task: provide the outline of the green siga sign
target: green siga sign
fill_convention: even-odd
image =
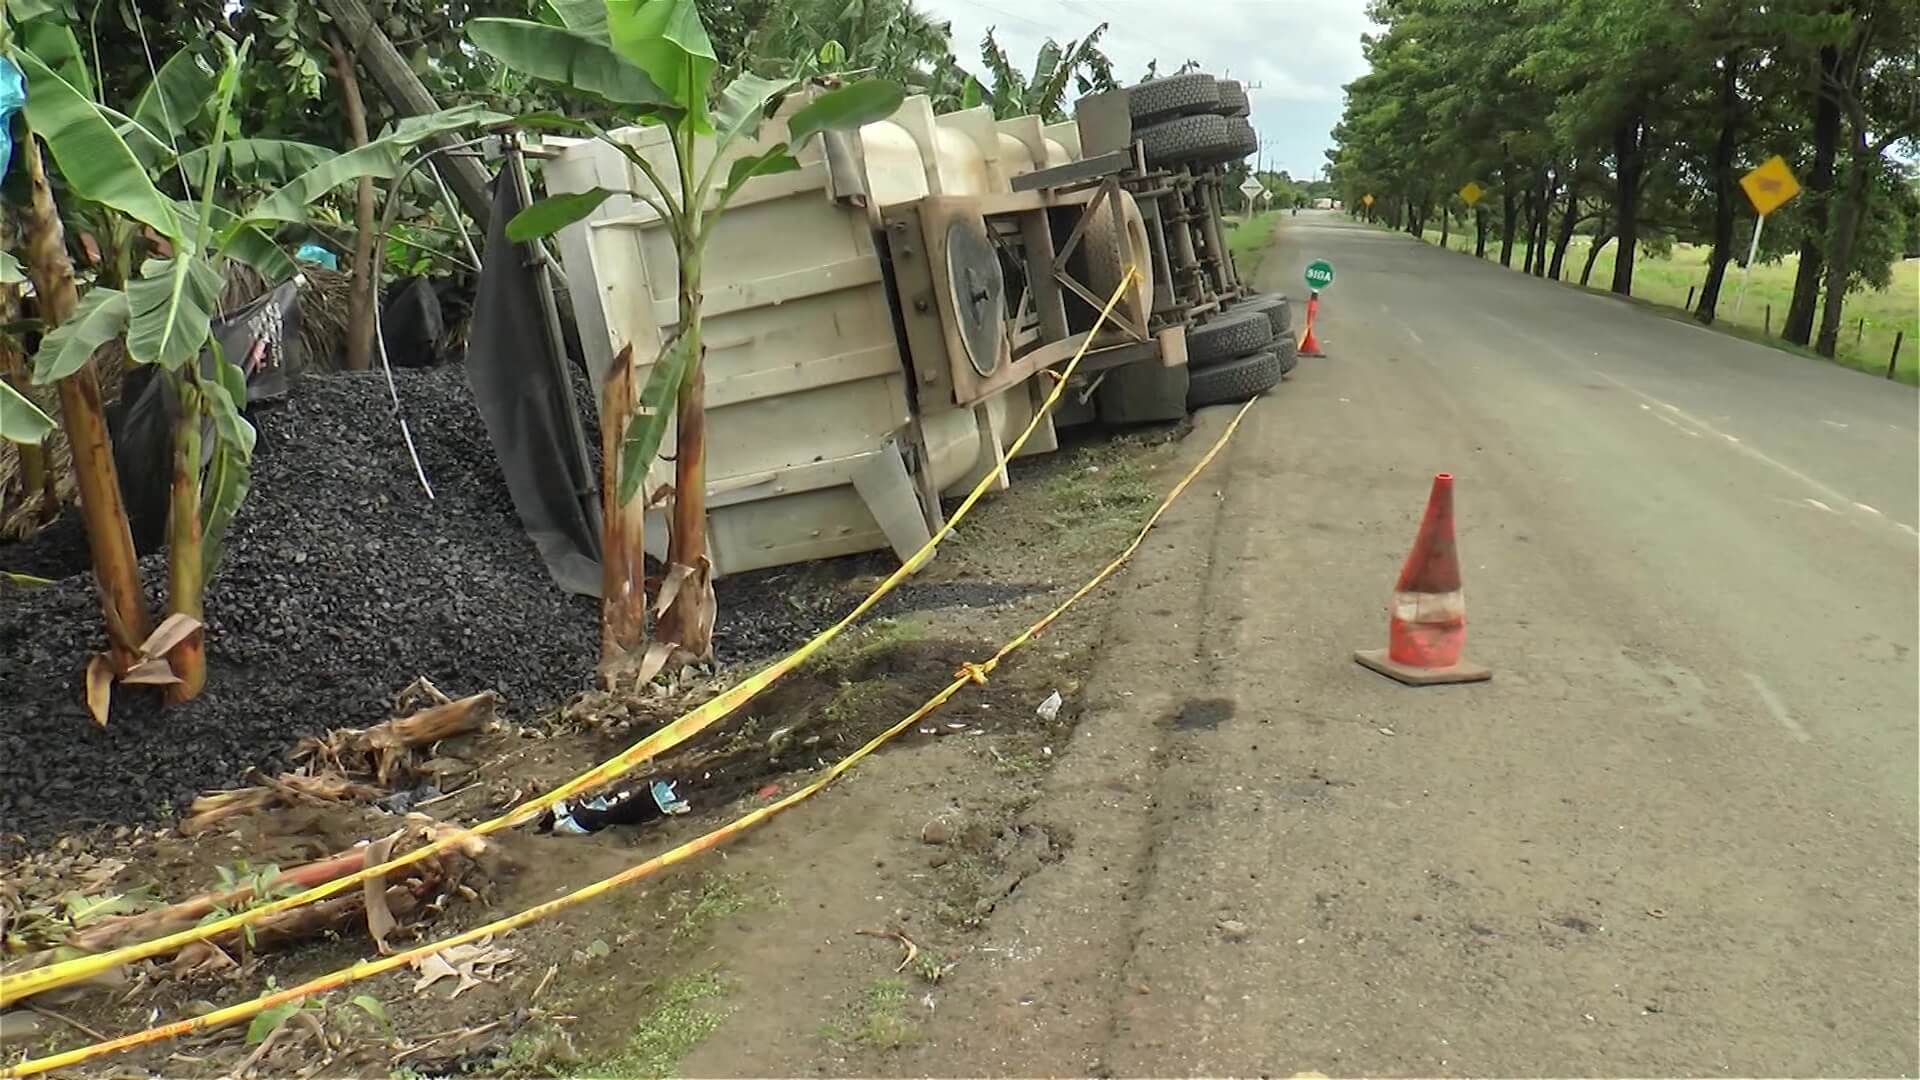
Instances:
[[[1330,262],[1323,260],[1315,260],[1307,265],[1304,272],[1304,280],[1309,289],[1316,290],[1325,289],[1333,283],[1335,276],[1334,269]]]

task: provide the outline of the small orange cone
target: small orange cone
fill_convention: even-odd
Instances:
[[[1410,686],[1490,680],[1490,670],[1463,659],[1466,630],[1465,606],[1455,539],[1451,474],[1436,474],[1424,517],[1397,584],[1390,619],[1388,649],[1356,651],[1355,658],[1360,664]]]
[[[1306,319],[1304,335],[1298,346],[1298,355],[1308,357],[1325,357],[1314,333],[1314,324],[1319,303],[1317,289],[1310,292],[1306,310]]]

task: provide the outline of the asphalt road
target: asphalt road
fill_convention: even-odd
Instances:
[[[1021,1074],[1911,1075],[1920,1070],[1917,923],[1920,443],[1915,392],[1322,214],[1287,218],[1262,277],[1294,293],[1309,257],[1336,264],[1320,322],[1325,349],[1255,410],[1229,451],[1138,560],[1090,687],[1089,713],[1031,816],[1073,840],[1065,860],[1023,884],[995,913],[981,965],[951,991],[923,1043],[888,1072]],[[1482,685],[1409,690],[1355,666],[1351,651],[1385,644],[1386,602],[1435,472],[1455,473],[1473,657],[1496,672]],[[1225,421],[1210,412],[1189,444],[1203,446]]]

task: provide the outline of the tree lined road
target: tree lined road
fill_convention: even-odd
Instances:
[[[1914,1074],[1916,1061],[1916,604],[1916,396],[1912,389],[1701,330],[1610,298],[1528,278],[1327,213],[1287,218],[1261,276],[1292,291],[1309,259],[1329,258],[1340,275],[1321,306],[1325,350],[1257,408],[1205,485],[1220,498],[1185,504],[1138,562],[1091,685],[1088,715],[1032,816],[1074,839],[1067,859],[1029,880],[995,912],[987,943],[900,1071],[937,1073],[1290,1074]],[[1412,690],[1358,668],[1351,651],[1385,644],[1387,600],[1435,471],[1456,474],[1472,658],[1495,669],[1491,684]],[[1191,443],[1205,445],[1225,417],[1208,413]]]

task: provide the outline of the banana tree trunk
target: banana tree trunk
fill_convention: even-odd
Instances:
[[[204,616],[203,528],[200,514],[201,408],[201,396],[189,375],[165,375],[174,382],[180,411],[175,423],[168,528],[168,612],[190,615],[198,623]],[[196,629],[170,651],[167,658],[175,678],[181,680],[167,688],[166,699],[170,704],[191,700],[203,690],[206,678],[204,629]]]
[[[697,245],[681,254],[679,302],[680,332],[687,337],[692,358],[677,396],[675,451],[676,473],[667,557],[668,572],[655,640],[673,646],[673,663],[698,662],[712,657],[712,633],[716,614],[707,547],[707,524],[705,462],[707,445],[704,403],[704,348],[701,338],[702,267]]]
[[[92,359],[58,383],[63,425],[68,437],[98,593],[116,667],[123,671],[132,664],[151,627],[110,441],[96,369]],[[66,252],[64,230],[50,188],[41,151],[32,132],[24,129],[18,146],[31,191],[24,234],[27,269],[35,286],[42,318],[49,328],[56,327],[72,315],[79,301],[72,265]]]
[[[374,189],[371,177],[363,177],[358,180],[355,195],[355,240],[352,259],[345,365],[348,370],[367,370],[371,367],[376,269],[372,259],[375,237]],[[352,147],[364,147],[369,140],[364,103],[355,71],[353,56],[334,34],[328,34],[327,43],[339,83],[342,104]]]
[[[623,505],[620,501],[622,448],[635,408],[632,349],[630,344],[619,352],[602,390],[601,420],[602,462],[602,585],[600,683],[610,691],[625,674],[637,670],[646,648],[646,601],[644,587],[644,517],[647,501],[643,476],[640,493]]]

